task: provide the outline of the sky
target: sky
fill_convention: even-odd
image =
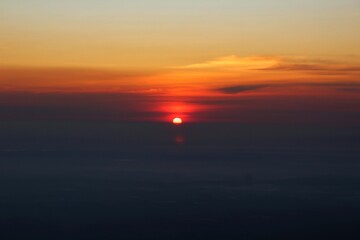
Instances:
[[[0,8],[0,119],[93,119],[131,121],[168,121],[175,117],[182,117],[188,122],[228,122],[315,123],[356,124],[359,118],[360,66],[360,31],[360,2],[355,0],[299,0],[279,1],[269,0],[217,1],[213,0],[183,1],[145,0],[104,1],[96,0],[50,1],[45,0],[1,0]]]

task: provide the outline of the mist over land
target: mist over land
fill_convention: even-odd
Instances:
[[[281,239],[326,238],[335,239],[341,237],[350,238],[359,235],[358,226],[360,222],[359,155],[359,129],[352,127],[314,126],[290,126],[223,124],[185,124],[177,127],[163,123],[75,122],[27,121],[1,121],[1,171],[1,235],[6,239],[20,239],[35,235],[37,239],[122,239],[220,239],[259,239],[267,237]]]

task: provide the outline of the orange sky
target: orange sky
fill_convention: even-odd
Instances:
[[[198,122],[235,121],[256,122],[269,121],[273,122],[302,121],[304,116],[325,113],[320,119],[328,121],[328,117],[335,114],[351,123],[359,112],[360,94],[360,65],[356,62],[341,62],[317,59],[313,60],[300,57],[263,56],[251,57],[238,57],[233,55],[218,58],[200,63],[181,66],[174,66],[160,71],[130,71],[72,68],[0,68],[0,90],[3,94],[0,104],[5,107],[40,108],[43,117],[47,118],[46,109],[52,110],[77,107],[73,114],[63,112],[70,115],[64,118],[77,119],[109,119],[147,121],[170,121],[174,117],[182,117],[185,122]],[[12,117],[19,118],[23,113],[19,110],[19,114]],[[101,111],[92,112],[92,106]],[[85,110],[85,115],[77,113]],[[63,118],[55,114],[54,118]],[[320,121],[317,117],[311,121]]]
[[[41,0],[14,1],[5,0],[1,2],[0,41],[0,83],[1,101],[0,118],[15,118],[25,113],[20,110],[12,115],[6,109],[12,106],[22,106],[57,109],[70,107],[71,101],[66,100],[66,96],[81,96],[73,99],[80,109],[84,107],[86,96],[97,96],[89,102],[109,111],[95,114],[94,118],[168,121],[171,117],[180,115],[190,121],[238,121],[249,118],[248,122],[260,120],[267,111],[283,111],[274,121],[285,114],[287,119],[297,109],[300,116],[315,111],[347,109],[349,114],[358,114],[360,85],[360,35],[358,29],[360,25],[360,2],[351,0],[317,1],[274,1],[270,0],[240,1],[225,0],[171,1],[160,0],[149,2],[144,0],[124,1],[92,1],[76,0],[64,3]],[[118,101],[119,109],[107,105]],[[313,100],[323,104],[316,105],[310,106]],[[92,118],[88,112],[84,118]],[[53,98],[50,105],[46,101]],[[42,112],[42,116],[51,117]]]

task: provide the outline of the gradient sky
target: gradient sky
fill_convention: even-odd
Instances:
[[[360,55],[359,41],[360,35],[358,29],[360,22],[360,2],[356,0],[290,0],[286,1],[264,0],[199,0],[195,1],[185,0],[180,1],[150,0],[83,0],[61,1],[37,0],[2,0],[0,4],[1,18],[0,24],[1,46],[1,65],[74,66],[100,66],[120,68],[129,67],[139,68],[160,67],[191,63],[233,54],[243,56],[264,54],[271,55]]]
[[[359,117],[360,67],[360,2],[356,0],[290,0],[286,1],[264,0],[241,1],[229,0],[166,1],[128,0],[85,0],[60,1],[38,0],[1,0],[0,5],[0,98],[0,117],[4,119],[31,118],[111,119],[128,120],[167,120],[174,116],[181,116],[191,121],[241,121],[250,122],[263,121],[264,117],[273,122],[310,121],[320,122],[331,119],[353,122]]]

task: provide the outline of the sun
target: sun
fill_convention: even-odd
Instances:
[[[172,120],[173,124],[178,125],[182,124],[183,122],[183,120],[181,118],[177,117]]]

